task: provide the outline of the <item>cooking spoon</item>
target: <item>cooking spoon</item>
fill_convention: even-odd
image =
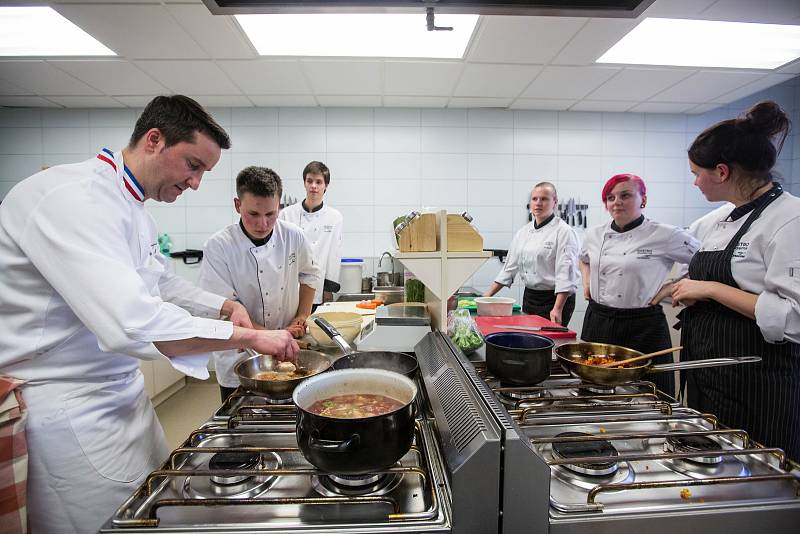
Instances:
[[[646,360],[658,356],[674,352],[682,349],[682,346],[678,346],[670,348],[630,358],[597,365],[596,367],[610,368],[611,367],[620,367],[630,363]]]

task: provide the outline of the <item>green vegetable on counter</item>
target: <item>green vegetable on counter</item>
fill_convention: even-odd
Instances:
[[[405,298],[406,302],[425,302],[425,286],[421,281],[412,278],[405,281]]]

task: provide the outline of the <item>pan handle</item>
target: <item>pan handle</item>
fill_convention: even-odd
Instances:
[[[353,434],[347,439],[343,441],[319,439],[313,436],[309,436],[308,444],[311,449],[329,453],[345,453],[350,452],[360,444],[360,436],[357,434]]]
[[[322,317],[313,317],[314,321],[322,331],[334,341],[341,349],[345,355],[349,355],[355,352],[353,349],[332,324]]]
[[[648,368],[646,372],[660,372],[701,368],[716,367],[749,363],[757,363],[763,359],[759,356],[743,356],[741,357],[726,357],[674,363],[654,365]]]

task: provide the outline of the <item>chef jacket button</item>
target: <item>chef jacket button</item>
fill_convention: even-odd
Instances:
[[[263,270],[258,271],[263,274]]]
[[[622,273],[619,273],[618,276],[622,276]]]

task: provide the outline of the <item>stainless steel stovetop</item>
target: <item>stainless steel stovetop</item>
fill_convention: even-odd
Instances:
[[[392,532],[437,533],[450,532],[449,500],[440,457],[430,423],[421,416],[417,420],[414,442],[410,450],[396,465],[381,472],[358,478],[321,472],[305,460],[295,441],[295,405],[270,404],[260,397],[239,392],[220,408],[206,425],[192,433],[182,446],[174,451],[161,469],[150,474],[146,482],[128,499],[102,528],[100,532],[238,532],[259,533],[292,532],[319,533],[342,532],[365,533]]]

